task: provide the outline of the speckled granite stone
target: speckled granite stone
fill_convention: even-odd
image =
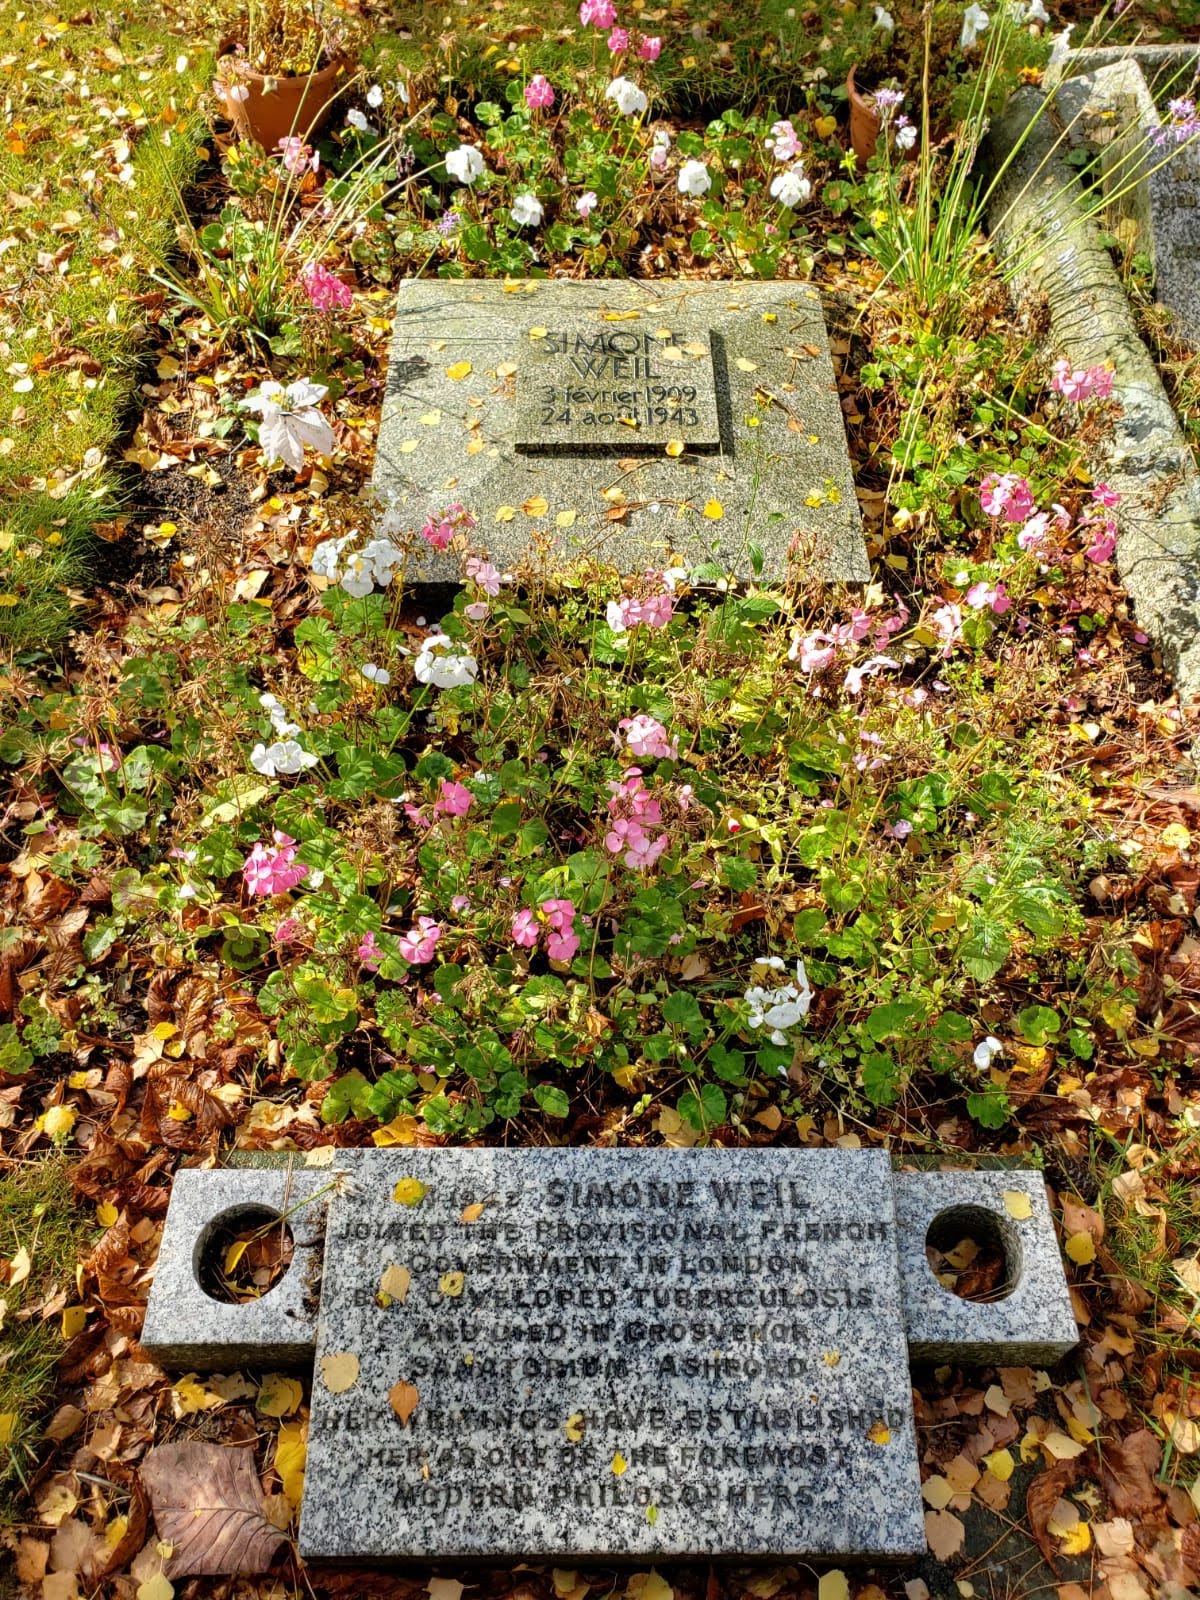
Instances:
[[[1034,1170],[896,1173],[894,1180],[902,1293],[910,1354],[915,1358],[1006,1365],[1045,1364],[1058,1360],[1078,1343],[1078,1333],[1042,1175]],[[1011,1292],[1004,1298],[985,1303],[963,1300],[938,1282],[925,1255],[926,1236],[939,1215],[985,1210],[1005,1249]],[[1029,1218],[1013,1216],[1024,1208],[1019,1199],[1010,1204],[1005,1195],[1024,1196],[1029,1200]],[[961,1216],[964,1225],[978,1219]]]
[[[321,1267],[329,1172],[290,1169],[266,1171],[216,1171],[188,1168],[176,1173],[140,1343],[147,1353],[166,1366],[199,1371],[231,1371],[242,1366],[308,1365],[312,1358]],[[259,1206],[280,1214],[287,1212],[294,1245],[292,1262],[281,1280],[259,1299],[235,1305],[211,1297],[201,1286],[196,1272],[213,1228],[226,1218]]]
[[[765,578],[783,578],[794,546],[798,565],[833,581],[868,582],[869,567],[819,297],[809,285],[729,282],[418,281],[401,285],[376,460],[375,485],[404,509],[412,528],[456,501],[479,520],[474,537],[501,567],[517,563],[535,540],[550,541],[561,560],[591,554],[630,573],[667,564],[672,553],[692,565],[712,559],[746,577],[754,574],[751,546],[762,550]],[[422,545],[407,576],[418,581],[458,581],[459,563]],[[665,452],[673,439],[688,446],[680,456]]]
[[[310,1562],[522,1556],[635,1559],[671,1555],[901,1556],[925,1549],[896,1253],[890,1162],[882,1151],[468,1150],[337,1152],[352,1182],[331,1201],[299,1549]],[[388,1267],[395,1292],[381,1305],[380,1280]]]

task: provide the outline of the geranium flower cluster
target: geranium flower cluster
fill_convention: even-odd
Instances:
[[[544,921],[547,934],[547,956],[552,961],[570,961],[579,949],[580,939],[574,928],[576,908],[570,899],[553,898],[542,902],[539,908],[540,915],[527,908],[520,909],[512,919],[510,931],[513,942],[522,948],[533,949],[538,944]]]
[[[798,662],[801,671],[807,674],[823,671],[833,663],[841,650],[869,639],[876,653],[886,648],[893,636],[905,626],[909,618],[908,607],[898,601],[896,613],[883,619],[861,608],[855,608],[848,623],[834,625],[830,630],[815,630],[806,634],[796,633],[788,652],[788,659]],[[864,680],[886,670],[898,670],[898,664],[889,657],[876,654],[866,660],[849,665],[842,686],[845,691],[855,696],[860,693]]]
[[[310,446],[325,456],[332,456],[336,443],[331,427],[317,407],[328,391],[326,386],[301,378],[285,387],[274,380],[268,380],[240,402],[240,408],[260,413],[259,440],[265,466],[269,468],[280,459],[297,473],[303,469],[305,447]]]
[[[406,802],[403,810],[414,825],[430,826],[440,817],[460,817],[466,815],[474,803],[474,796],[466,786],[454,781],[442,779],[440,783],[440,794],[429,809]]]
[[[1037,511],[1031,488],[1027,480],[1018,474],[991,474],[983,480],[980,491],[981,506],[988,516],[1013,524],[1022,523],[1015,541],[1021,550],[1037,552],[1043,559],[1054,553],[1049,542],[1052,529],[1064,535],[1071,530],[1072,517],[1067,508],[1056,502],[1049,511]],[[1093,488],[1090,501],[1079,516],[1077,531],[1086,544],[1085,555],[1097,564],[1110,560],[1116,548],[1117,523],[1109,514],[1119,504],[1120,494],[1103,482]],[[969,604],[971,594],[979,589],[978,584],[967,596]]]
[[[1050,386],[1052,391],[1075,403],[1082,403],[1090,399],[1109,399],[1113,393],[1114,373],[1112,369],[1102,364],[1094,365],[1084,370],[1073,370],[1069,361],[1060,358],[1053,366]]]
[[[637,871],[645,871],[655,863],[666,849],[669,841],[666,831],[653,835],[650,830],[662,824],[661,803],[645,788],[640,767],[629,767],[619,781],[609,781],[610,798],[608,805],[610,824],[604,839],[606,849],[613,855],[621,856],[626,867]]]
[[[478,675],[478,662],[472,654],[458,646],[445,634],[436,631],[426,638],[414,662],[414,673],[419,682],[431,684],[438,689],[461,687],[475,680]]]
[[[257,896],[272,896],[289,892],[309,874],[309,866],[295,861],[297,842],[285,833],[275,829],[273,836],[275,848],[270,850],[261,840],[257,842],[244,862],[242,873],[248,893]]]
[[[476,520],[460,503],[454,502],[439,514],[431,514],[420,529],[420,536],[434,549],[444,551],[456,534],[466,532],[476,527]]]
[[[678,756],[678,736],[668,740],[666,728],[652,716],[643,713],[631,718],[622,719],[613,735],[614,747],[619,751],[623,744],[627,744],[633,755],[640,759],[650,758],[675,760]]]
[[[422,914],[407,932],[399,937],[399,951],[404,960],[413,965],[426,963],[431,960],[441,936],[441,928],[434,918]]]
[[[344,552],[359,536],[356,529],[341,538],[322,541],[314,551],[311,563],[313,572],[339,586],[354,598],[362,598],[371,593],[376,586],[387,588],[404,560],[404,552],[388,538],[377,538],[370,541],[360,550],[344,556]]]
[[[814,996],[802,960],[797,960],[794,980],[772,988],[754,984],[745,991],[744,1000],[749,1009],[748,1021],[750,1028],[768,1028],[772,1043],[781,1046],[788,1045],[787,1030],[807,1017]],[[756,961],[753,966],[775,971],[785,971],[785,964],[780,957],[767,957]]]
[[[652,569],[645,572],[646,593],[640,596],[626,596],[608,603],[606,610],[606,620],[613,633],[620,634],[640,624],[652,629],[664,628],[669,622],[674,610],[674,591],[676,580],[687,575],[684,568],[671,568],[664,572]]]
[[[281,165],[291,177],[302,178],[308,171],[318,172],[321,158],[303,139],[295,135],[288,135],[278,141],[278,148]]]
[[[249,757],[251,766],[262,775],[271,778],[283,775],[294,775],[317,764],[319,758],[304,749],[294,736],[301,731],[300,725],[292,721],[283,704],[272,693],[264,693],[259,698],[259,704],[268,713],[276,739],[269,745],[259,741],[253,748]]]
[[[350,286],[318,262],[311,262],[301,274],[301,284],[308,299],[315,309],[326,312],[349,309],[353,303],[353,292]]]
[[[662,39],[656,36],[649,36],[622,26],[617,22],[617,11],[613,0],[582,0],[579,11],[580,22],[584,26],[610,30],[606,41],[608,48],[614,55],[624,53],[636,45],[636,53],[639,59],[649,62],[657,61],[662,47]]]
[[[801,148],[798,134],[790,120],[782,119],[775,122],[764,142],[767,149],[778,163],[794,163],[773,178],[770,185],[770,195],[786,208],[791,209],[807,201],[812,195],[812,184],[805,174],[803,163],[797,160]]]

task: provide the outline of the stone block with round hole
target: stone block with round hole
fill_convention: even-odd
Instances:
[[[1048,1364],[1059,1359],[1077,1344],[1078,1334],[1042,1174],[1026,1170],[895,1173],[894,1184],[901,1289],[911,1358],[999,1365]],[[993,1298],[982,1302],[962,1298],[938,1280],[928,1260],[926,1245],[945,1250],[966,1237],[999,1250],[1004,1256],[1004,1272]]]
[[[330,1173],[310,1170],[220,1170],[185,1169],[176,1174],[141,1339],[145,1351],[166,1366],[199,1371],[228,1371],[244,1365],[267,1366],[309,1365],[313,1353]],[[233,1239],[261,1230],[266,1240],[277,1225],[281,1231],[282,1256],[291,1255],[274,1283],[257,1297],[243,1300],[227,1299],[221,1284]]]

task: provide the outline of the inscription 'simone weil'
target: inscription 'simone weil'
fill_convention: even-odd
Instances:
[[[842,1151],[808,1152],[803,1179],[783,1151],[395,1151],[384,1182],[375,1163],[330,1208],[317,1356],[353,1351],[361,1366],[356,1387],[336,1396],[315,1379],[300,1547],[309,1559],[560,1553],[602,1556],[717,1553],[729,1547],[729,1515],[738,1516],[737,1547],[742,1554],[903,1554],[924,1545],[897,1263],[890,1163],[884,1153],[855,1151],[852,1182]],[[380,1304],[380,1275],[391,1264],[411,1274],[404,1300]],[[417,1177],[428,1189],[418,1207],[397,1206],[391,1190],[400,1177]],[[403,1425],[387,1400],[397,1382],[413,1386],[420,1402]]]
[[[611,444],[622,448],[657,447],[677,436],[691,448],[714,449],[720,442],[710,335],[705,331],[689,333],[671,329],[584,327],[538,330],[517,368],[518,421],[516,448],[527,451],[570,444],[583,449]]]

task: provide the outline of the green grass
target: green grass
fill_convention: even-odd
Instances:
[[[148,274],[155,253],[171,245],[176,190],[194,173],[203,121],[196,109],[197,91],[209,78],[209,61],[149,22],[123,28],[101,14],[92,25],[51,24],[0,0],[0,31],[16,60],[5,76],[13,106],[0,150],[0,188],[9,197],[0,262],[0,337],[10,349],[0,376],[0,646],[12,651],[52,647],[69,627],[73,608],[66,586],[84,579],[94,523],[116,514],[121,498],[120,440],[133,406],[147,308],[139,299],[152,286]],[[189,57],[183,71],[176,70],[176,55]]]
[[[12,1259],[23,1247],[31,1261],[29,1276],[21,1284],[0,1289],[6,1308],[0,1331],[0,1425],[9,1440],[0,1446],[0,1528],[24,1519],[21,1501],[53,1389],[54,1369],[64,1349],[58,1316],[44,1321],[36,1312],[22,1321],[22,1310],[36,1307],[57,1288],[66,1288],[70,1301],[78,1246],[95,1232],[94,1225],[76,1203],[68,1179],[68,1162],[58,1155],[42,1155],[0,1176],[0,1258]]]

